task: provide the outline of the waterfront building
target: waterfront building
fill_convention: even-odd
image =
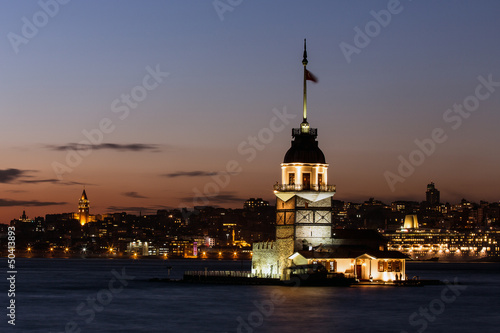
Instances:
[[[127,252],[130,254],[137,254],[142,256],[146,256],[150,255],[149,249],[148,242],[142,242],[139,240],[131,242],[130,241],[127,245]]]
[[[269,206],[269,202],[264,200],[261,198],[256,198],[258,199],[253,198],[249,198],[251,199],[246,200],[244,204],[244,208],[250,210],[256,209]]]
[[[464,261],[485,258],[489,256],[494,257],[500,255],[500,231],[462,231],[435,229],[404,229],[393,231],[387,231],[382,234],[388,239],[388,247],[390,250],[399,251],[415,260],[424,260],[433,259],[448,261]]]

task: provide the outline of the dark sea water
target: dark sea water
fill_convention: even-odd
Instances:
[[[4,278],[0,281],[2,317],[0,332],[217,332],[452,332],[500,332],[500,263],[411,263],[407,265],[408,276],[418,275],[422,278],[448,280],[453,286],[457,280],[461,284],[458,288],[444,285],[407,288],[385,287],[353,287],[347,288],[259,286],[184,285],[148,282],[149,277],[167,277],[167,266],[172,266],[171,278],[180,278],[184,270],[194,269],[203,270],[205,266],[210,270],[238,269],[249,270],[250,262],[178,260],[54,259],[18,259],[16,282],[16,327],[7,324],[7,259],[0,260]]]

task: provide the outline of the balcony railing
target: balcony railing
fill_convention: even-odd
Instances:
[[[295,184],[292,185],[288,184],[275,184],[274,186],[274,190],[279,191],[285,192],[288,191],[309,191],[330,192],[336,192],[336,186],[334,185],[329,185],[309,184],[311,185]]]
[[[302,129],[300,128],[293,128],[292,131],[292,136],[302,135]],[[317,136],[317,128],[309,128],[309,132],[308,133],[313,136]]]

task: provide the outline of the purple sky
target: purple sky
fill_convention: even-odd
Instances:
[[[91,214],[125,210],[150,213],[161,207],[175,208],[199,203],[239,208],[248,197],[261,197],[273,201],[272,185],[280,179],[280,164],[291,140],[291,129],[301,123],[302,91],[302,39],[308,39],[309,69],[320,81],[308,86],[309,123],[318,129],[320,146],[330,166],[329,183],[337,185],[336,199],[360,201],[373,197],[389,202],[400,199],[423,200],[427,183],[434,181],[443,201],[456,202],[461,199],[499,201],[500,157],[498,153],[500,113],[500,58],[498,1],[276,1],[72,1],[63,5],[54,0],[0,2],[0,159],[0,223],[19,217],[25,208],[30,217],[51,213],[75,211],[84,183],[91,203]],[[401,170],[400,159],[411,160],[413,170]],[[96,146],[78,145],[86,139],[85,131]],[[415,140],[427,143],[419,149]],[[206,199],[204,192],[215,194]]]

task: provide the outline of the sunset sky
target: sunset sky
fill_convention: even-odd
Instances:
[[[157,1],[92,0],[82,1],[0,1],[0,222],[6,223],[26,212],[29,217],[75,211],[84,185],[91,204],[91,214],[120,211],[154,213],[157,209],[204,205],[239,208],[248,197],[262,197],[274,203],[272,185],[281,178],[280,164],[290,144],[292,128],[300,126],[302,109],[303,39],[307,37],[309,69],[320,81],[308,85],[308,119],[312,128],[318,128],[318,141],[329,165],[329,183],[337,185],[336,199],[360,202],[372,197],[388,202],[395,200],[424,200],[427,183],[434,181],[443,201],[455,203],[462,199],[500,201],[500,130],[500,42],[500,2],[496,1],[312,1],[283,0]],[[402,159],[415,161],[414,170],[397,171]],[[414,140],[426,143],[421,149]]]

